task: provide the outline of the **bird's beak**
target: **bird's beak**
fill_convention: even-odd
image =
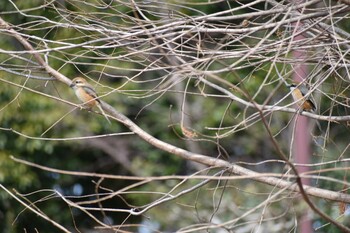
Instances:
[[[70,84],[71,89],[72,88],[76,85],[72,82],[71,84]]]

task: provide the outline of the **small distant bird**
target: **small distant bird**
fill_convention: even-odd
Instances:
[[[305,84],[300,84],[296,85],[294,84],[290,84],[289,87],[292,93],[293,98],[294,100],[302,111],[314,111],[316,110],[316,106],[310,97],[305,97],[305,96],[309,91]]]
[[[81,77],[77,77],[72,80],[72,82],[70,86],[74,90],[76,95],[81,102],[82,102],[84,107],[91,109],[96,106],[97,106],[109,123],[111,124],[111,123],[101,106],[101,102],[98,98],[97,94],[93,87],[83,78]]]

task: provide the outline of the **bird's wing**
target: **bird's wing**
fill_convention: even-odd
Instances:
[[[304,96],[308,94],[309,94],[307,98],[307,99],[310,103],[311,104],[313,109],[315,110],[317,109],[315,103],[315,101],[312,95],[312,93],[310,94],[309,92],[311,91],[304,85],[306,84],[301,84],[303,85],[299,85],[301,86],[299,87],[301,91]]]
[[[307,94],[308,94],[309,90],[305,85],[306,84],[302,84],[298,87],[304,96]]]
[[[97,98],[98,96],[96,92],[93,88],[92,86],[88,85],[81,87],[90,95],[98,101],[99,101]]]

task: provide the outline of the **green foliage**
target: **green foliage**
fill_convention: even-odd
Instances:
[[[34,187],[39,184],[36,181],[37,177],[35,173],[34,173],[26,166],[22,164],[19,164],[14,161],[10,158],[9,154],[1,151],[0,156],[0,165],[1,163],[0,169],[1,167],[0,174],[0,183],[7,185],[9,187],[15,187],[21,190],[22,190],[29,187],[30,186],[34,186]],[[9,199],[8,195],[1,195],[2,200],[3,199]]]

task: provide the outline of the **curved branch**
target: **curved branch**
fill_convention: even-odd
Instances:
[[[259,173],[220,159],[213,158],[208,156],[191,152],[162,141],[154,137],[143,130],[127,117],[119,112],[113,107],[105,102],[101,101],[102,108],[112,116],[116,120],[123,124],[140,137],[150,144],[162,150],[181,157],[182,158],[210,166],[225,168],[230,172],[237,175],[248,176],[253,176],[253,180],[257,181],[280,188],[286,188],[292,191],[300,192],[298,185],[291,182],[272,177],[267,177],[259,176]],[[38,62],[48,73],[58,80],[68,85],[68,87],[72,81],[54,69],[42,59],[39,53],[35,53],[35,49],[21,36],[14,30],[0,17],[0,27],[4,27],[8,29],[17,40],[27,49],[31,51]],[[345,194],[304,185],[304,189],[307,194],[313,196],[335,201],[350,203],[350,195]],[[306,115],[311,115],[308,113],[302,113]]]

